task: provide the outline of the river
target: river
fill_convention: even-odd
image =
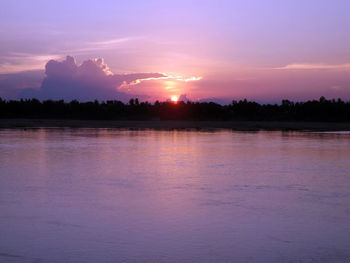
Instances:
[[[263,131],[258,132],[216,131],[168,131],[101,129],[4,129],[0,130],[0,262],[39,263],[119,263],[164,263],[281,262],[350,262],[350,135],[346,133],[334,133]]]

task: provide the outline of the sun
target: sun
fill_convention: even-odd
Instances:
[[[172,102],[177,103],[179,98],[176,96],[172,96],[171,99]]]

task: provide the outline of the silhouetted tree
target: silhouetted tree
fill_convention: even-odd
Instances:
[[[234,101],[228,105],[222,105],[212,102],[180,102],[176,103],[168,102],[161,102],[157,101],[153,104],[146,102],[139,102],[139,99],[130,99],[128,104],[118,101],[112,100],[100,102],[96,100],[92,102],[81,102],[74,100],[70,102],[47,100],[41,102],[37,99],[5,100],[0,97],[0,118],[43,118],[78,119],[135,120],[219,120],[223,121],[230,120],[280,121],[315,121],[346,122],[350,122],[350,102],[345,102],[340,99],[327,100],[324,96],[318,100],[314,100],[303,102],[294,102],[287,100],[282,100],[281,104],[261,104],[251,101],[244,100]]]

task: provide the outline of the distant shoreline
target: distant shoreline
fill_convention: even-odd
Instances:
[[[309,122],[297,122],[275,121],[131,121],[109,120],[80,120],[58,119],[0,119],[0,128],[4,129],[5,128],[109,128],[132,129],[144,129],[175,130],[192,129],[200,130],[223,129],[227,129],[241,131],[276,130],[297,131],[350,131],[350,123]]]

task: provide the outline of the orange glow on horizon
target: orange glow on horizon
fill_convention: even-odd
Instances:
[[[172,102],[177,103],[179,98],[176,96],[172,96],[171,99]]]

